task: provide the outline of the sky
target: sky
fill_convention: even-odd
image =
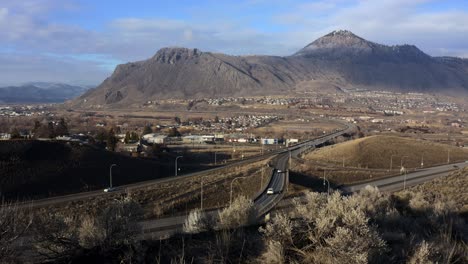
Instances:
[[[33,81],[60,82],[83,85],[97,85],[110,75],[118,64],[150,58],[161,48],[171,46],[198,48],[204,51],[219,52],[234,55],[290,55],[316,39],[334,30],[343,29],[348,30],[368,40],[386,45],[413,44],[432,56],[455,56],[468,58],[468,1],[464,0],[320,0],[316,1],[270,0],[205,0],[187,0],[169,1],[147,0],[0,0],[0,85],[16,85]]]

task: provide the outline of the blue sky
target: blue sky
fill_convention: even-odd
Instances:
[[[186,0],[172,1],[136,0],[132,1],[114,0],[20,0],[0,0],[0,85],[17,84],[33,81],[51,81],[78,84],[98,84],[111,74],[117,64],[149,58],[159,49],[166,46],[181,46],[201,49],[205,51],[220,52],[236,55],[261,54],[274,55],[289,55],[321,36],[335,29],[347,29],[362,37],[375,42],[391,45],[400,44],[414,44],[428,54],[436,56],[448,55],[468,58],[468,0],[330,0],[308,1],[277,0],[199,1]]]

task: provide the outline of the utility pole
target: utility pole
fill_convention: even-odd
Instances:
[[[184,157],[182,156],[177,156],[175,160],[175,176],[177,176],[178,172],[177,160],[180,158]]]
[[[112,169],[114,166],[118,166],[116,164],[112,164],[111,166],[110,164],[110,186],[108,187],[112,188]]]
[[[206,176],[202,176],[201,181],[201,188],[200,203],[200,209],[202,212],[203,208],[203,181],[204,177],[208,177]]]

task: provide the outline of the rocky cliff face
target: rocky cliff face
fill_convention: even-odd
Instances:
[[[84,107],[92,105],[122,105],[163,98],[200,98],[230,96],[267,95],[291,93],[299,89],[321,89],[327,86],[340,88],[357,87],[406,91],[433,92],[468,92],[468,65],[467,60],[455,58],[433,58],[411,45],[387,46],[371,42],[359,37],[348,31],[334,31],[314,41],[293,55],[284,57],[270,56],[232,56],[201,51],[197,49],[177,48],[163,48],[148,60],[119,65],[111,76],[95,89],[91,90],[71,103]]]

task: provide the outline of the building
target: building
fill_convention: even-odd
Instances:
[[[268,138],[262,138],[260,141],[261,144],[264,145],[271,145],[278,144],[278,139]]]
[[[152,134],[147,134],[142,137],[142,139],[145,141],[149,143],[158,144],[167,144],[169,140],[169,139],[166,135]]]
[[[298,139],[294,139],[290,138],[292,139],[286,139],[286,145],[289,146],[291,144],[295,144],[299,142],[299,140]]]
[[[141,147],[140,147],[139,143],[134,143],[136,144],[123,144],[119,146],[119,150],[121,151],[130,152],[139,152],[141,151]]]
[[[182,137],[182,142],[186,144],[201,144],[205,142],[203,136],[197,135],[188,135],[190,136],[186,136]]]
[[[11,134],[7,133],[0,133],[0,140],[7,140],[11,139]]]

